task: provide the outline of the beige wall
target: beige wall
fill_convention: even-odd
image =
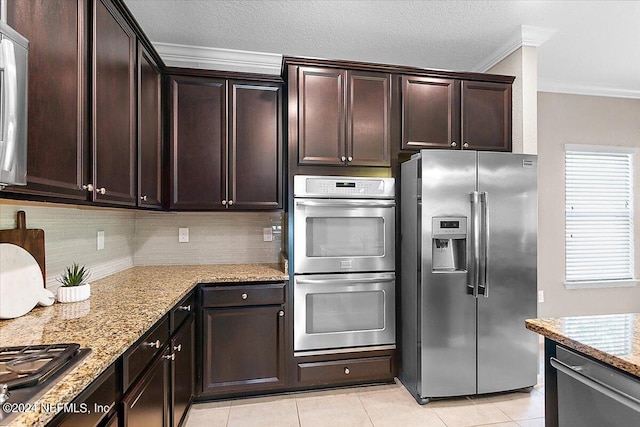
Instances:
[[[627,146],[640,148],[640,99],[630,99],[547,93],[539,92],[538,97],[538,154],[539,158],[538,181],[539,212],[538,257],[538,288],[545,292],[545,302],[539,305],[539,317],[548,317],[629,312],[640,312],[640,284],[634,287],[579,290],[567,290],[564,285],[565,236],[564,211],[564,144],[577,144]],[[640,152],[634,156],[635,268],[635,277],[640,278]]]

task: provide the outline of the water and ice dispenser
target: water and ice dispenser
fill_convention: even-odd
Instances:
[[[435,272],[447,272],[466,271],[467,217],[432,217],[432,270]]]

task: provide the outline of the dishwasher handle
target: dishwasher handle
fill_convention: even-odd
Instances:
[[[595,390],[637,412],[640,413],[640,402],[639,400],[604,383],[596,379],[590,377],[578,371],[582,366],[571,366],[553,357],[550,358],[550,363],[554,368],[585,385]]]

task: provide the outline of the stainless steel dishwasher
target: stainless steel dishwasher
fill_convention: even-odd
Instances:
[[[635,427],[640,426],[640,379],[614,369],[602,363],[597,362],[558,346],[556,353],[556,358],[551,358],[550,363],[557,371],[558,403],[558,427]]]

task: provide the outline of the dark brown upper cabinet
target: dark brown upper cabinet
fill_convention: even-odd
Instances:
[[[138,42],[138,66],[137,70],[138,88],[138,173],[137,177],[138,193],[137,203],[139,207],[161,208],[162,160],[162,117],[161,98],[162,74],[156,62],[142,44]]]
[[[416,76],[402,76],[402,150],[416,150],[424,148],[439,148],[511,151],[511,84]]]
[[[390,75],[385,73],[346,70],[342,69],[314,67],[298,67],[297,111],[298,117],[298,164],[303,165],[327,165],[390,166]]]
[[[87,21],[88,5],[86,1],[51,0],[45,1],[26,1],[8,0],[7,5],[7,23],[29,40],[28,133],[28,183],[26,187],[9,187],[5,190],[82,201],[87,197],[82,187],[87,181],[89,169],[86,162],[88,142],[88,106],[86,102]]]
[[[281,84],[275,83],[229,80],[222,78],[173,76],[170,80],[172,113],[171,126],[170,174],[171,178],[171,209],[200,210],[243,209],[278,209],[282,207],[282,173]]]
[[[94,201],[120,205],[136,205],[136,107],[136,94],[135,90],[136,78],[136,35],[110,0],[96,0],[94,6],[93,25],[92,144],[93,173],[91,183],[86,185],[86,189],[92,196]]]

